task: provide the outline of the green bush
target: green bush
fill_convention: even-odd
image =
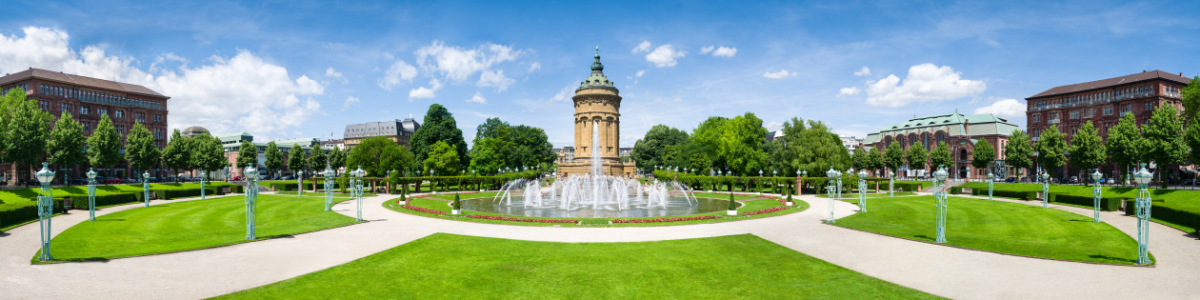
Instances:
[[[1200,213],[1189,211],[1177,206],[1170,202],[1152,202],[1151,211],[1151,216],[1152,218],[1184,226],[1191,226],[1196,232],[1200,232]]]
[[[1050,198],[1050,202],[1071,204],[1091,207],[1094,206],[1094,197],[1089,197],[1076,195],[1060,194],[1051,193]],[[1122,198],[1110,197],[1102,197],[1100,205],[1101,210],[1106,211],[1117,211],[1120,209],[1120,205]]]
[[[0,227],[5,227],[39,219],[37,201],[29,201],[18,203],[0,205]],[[63,200],[57,197],[54,201],[54,212],[60,212],[63,210]]]
[[[951,187],[949,193],[952,194],[962,194],[962,187],[958,186],[954,186],[956,187]],[[974,189],[973,192],[974,194]]]

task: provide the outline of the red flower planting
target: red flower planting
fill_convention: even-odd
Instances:
[[[741,215],[752,215],[761,214],[779,211],[787,209],[789,207],[783,206],[779,207],[776,207],[768,209],[761,210],[745,213]]]
[[[405,205],[401,207],[408,209],[423,212],[437,214],[445,214],[446,212],[430,209],[414,206],[409,205]]]
[[[699,220],[721,218],[721,216],[715,215],[710,215],[706,216],[689,217],[669,218],[642,219],[622,219],[612,220],[613,223],[644,223],[665,222],[684,221]]]
[[[507,221],[527,222],[546,223],[577,223],[577,220],[555,219],[538,219],[518,218],[498,216],[476,215],[470,215],[467,217],[474,218]]]

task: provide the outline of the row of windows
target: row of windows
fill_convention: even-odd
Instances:
[[[163,109],[160,102],[127,97],[122,95],[107,93],[90,91],[44,84],[39,86],[39,92],[43,94],[51,95],[80,100],[84,102],[98,103],[107,105],[128,106],[149,109]]]
[[[11,91],[16,88],[20,88],[25,91],[29,91],[27,83],[21,83],[23,84],[18,84],[12,87],[6,88],[2,90],[2,94],[7,94]]]
[[[1072,106],[1092,104],[1099,102],[1106,102],[1125,99],[1150,95],[1153,92],[1152,85],[1143,85],[1139,86],[1124,88],[1108,91],[1104,91],[1087,94],[1069,96],[1056,100],[1040,101],[1033,107],[1036,110],[1051,108],[1057,108],[1064,105],[1068,106]]]
[[[1082,118],[1090,118],[1094,117],[1094,108],[1089,108],[1082,111]],[[1133,104],[1129,103],[1121,104],[1121,113],[1131,113]],[[1106,106],[1102,108],[1102,116],[1109,116],[1113,115],[1113,106]],[[1069,113],[1069,119],[1079,119],[1081,116],[1081,110],[1074,110]],[[1144,102],[1144,111],[1150,111],[1154,110],[1154,101]],[[1041,113],[1032,114],[1033,123],[1041,123]],[[1059,120],[1058,116],[1058,112],[1051,112],[1050,111],[1048,121]]]

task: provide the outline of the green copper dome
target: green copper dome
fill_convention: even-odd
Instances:
[[[600,57],[597,46],[593,64],[591,66],[592,71],[586,79],[577,90],[592,88],[597,88],[610,89],[614,91],[617,91],[613,82],[608,79],[603,73],[603,66],[600,61]]]

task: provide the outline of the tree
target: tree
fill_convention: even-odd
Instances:
[[[340,169],[346,166],[347,158],[347,151],[343,151],[336,145],[329,155],[328,160],[330,167],[334,169],[335,173]]]
[[[1192,123],[1187,129],[1185,139],[1187,145],[1191,150],[1189,158],[1194,162],[1200,162],[1200,126],[1194,123]]]
[[[178,169],[186,169],[193,164],[193,155],[197,154],[192,146],[193,139],[182,137],[179,129],[174,129],[165,148],[162,153],[162,157],[166,167],[175,170],[175,173],[178,173]]]
[[[1032,156],[1033,158],[1033,149],[1029,137],[1023,130],[1015,129],[1009,137],[1008,143],[1005,146],[1004,155],[1006,165],[1013,167],[1018,171],[1017,177],[1021,176],[1020,170],[1031,168],[1033,165]]]
[[[737,171],[732,169],[722,157],[718,155],[716,149],[723,132],[724,125],[729,119],[724,117],[712,116],[707,119],[696,128],[686,142],[672,145],[665,142],[661,153],[661,160],[657,166],[662,167],[678,163],[667,157],[681,157],[685,151],[681,148],[683,144],[688,144],[689,150],[702,152],[706,156],[712,161],[712,167],[718,169],[728,172]],[[674,149],[672,153],[668,153],[666,149]],[[649,168],[657,165],[648,165]]]
[[[253,167],[257,168],[258,164],[257,155],[257,146],[248,141],[242,141],[239,149],[238,156],[236,163],[236,167],[240,170],[249,167]]]
[[[913,143],[910,147],[906,156],[906,160],[908,164],[910,170],[925,170],[925,165],[928,158],[928,153],[922,143]]]
[[[869,156],[870,160],[871,169],[879,171],[879,170],[883,170],[886,166],[885,158],[884,157],[883,152],[876,148],[871,148]],[[886,172],[882,171],[877,174],[878,177],[883,177]]]
[[[327,167],[328,157],[323,149],[316,147],[312,151],[308,159],[308,163],[309,167],[315,170],[320,171],[326,167]]]
[[[901,147],[898,142],[894,141],[887,146],[887,148],[884,153],[885,163],[888,168],[894,172],[898,172],[900,166],[904,165],[904,151]]]
[[[766,163],[767,154],[761,150],[760,146],[764,143],[767,132],[762,126],[762,120],[756,117],[753,113],[748,112],[743,115],[735,117],[724,123],[722,135],[718,140],[716,151],[730,167],[740,171],[744,174],[757,174],[757,172],[766,168]]]
[[[1036,145],[1038,156],[1038,163],[1045,168],[1053,177],[1057,178],[1061,174],[1055,174],[1057,168],[1062,166],[1066,161],[1065,155],[1066,155],[1067,146],[1062,135],[1058,130],[1057,125],[1052,125],[1042,133],[1040,140]]]
[[[996,160],[996,152],[992,145],[985,139],[980,139],[974,146],[971,164],[977,170],[986,169]]]
[[[457,168],[460,164],[458,156],[458,152],[455,146],[439,141],[430,147],[429,156],[422,162],[427,175],[431,171],[435,171],[435,174],[452,175],[459,173]]]
[[[111,167],[117,164],[123,158],[120,154],[121,146],[120,138],[107,114],[103,114],[100,121],[90,137],[87,138],[88,149],[87,154],[89,164],[93,166],[105,168]]]
[[[387,175],[387,171],[395,169],[403,169],[405,165],[412,164],[412,154],[406,149],[396,144],[391,139],[384,137],[371,137],[363,140],[350,151],[347,161],[349,169],[356,169],[360,167],[367,172],[367,177],[382,177]]]
[[[863,170],[867,169],[871,166],[870,162],[870,158],[866,150],[862,147],[857,147],[854,151],[852,157],[852,164],[853,168]]]
[[[526,169],[545,163],[552,163],[557,159],[557,155],[553,150],[553,145],[548,141],[548,137],[544,130],[540,128],[523,125],[519,125],[512,128],[513,153],[510,157],[510,166],[517,167],[523,167]]]
[[[823,122],[810,120],[806,123],[798,118],[794,118],[789,122],[785,122],[783,130],[785,135],[783,139],[788,153],[785,157],[791,160],[791,165],[797,169],[807,171],[810,176],[824,174],[829,168],[844,169],[849,166],[850,162],[849,154],[837,134],[832,132]]]
[[[1182,102],[1184,106],[1184,119],[1187,124],[1193,124],[1200,114],[1200,76],[1195,76],[1186,87],[1181,90]]]
[[[439,104],[432,104],[424,117],[424,122],[420,128],[415,132],[411,140],[412,151],[418,161],[423,161],[430,155],[431,147],[435,142],[441,141],[453,146],[458,153],[455,157],[460,158],[460,167],[465,169],[470,163],[466,144],[461,131],[457,126],[453,115],[443,106]]]
[[[942,167],[950,167],[953,163],[953,156],[949,149],[948,145],[943,141],[937,143],[934,150],[930,152],[930,159],[931,163],[930,167],[935,169]]]
[[[1080,171],[1086,174],[1090,170],[1107,162],[1107,151],[1098,132],[1094,127],[1091,121],[1087,121],[1080,129],[1072,140],[1069,150],[1068,161],[1070,165],[1080,168]],[[1084,174],[1080,174],[1080,178],[1087,178]]]
[[[36,100],[26,100],[24,92],[19,89],[14,89],[5,96],[3,101],[3,114],[5,142],[3,161],[13,162],[13,173],[18,174],[19,164],[34,165],[46,150],[48,135],[48,126],[53,117],[40,109]]]
[[[206,133],[191,138],[190,145],[194,152],[191,156],[192,161],[190,165],[198,169],[211,172],[222,168],[228,164],[223,148],[219,139],[211,136]]]
[[[264,152],[264,156],[265,160],[264,165],[268,170],[267,174],[272,174],[277,171],[284,167],[285,163],[284,157],[282,153],[278,148],[277,144],[273,141],[268,143],[268,144]]]
[[[1136,123],[1137,121],[1132,113],[1126,113],[1122,117],[1117,126],[1108,132],[1108,137],[1106,144],[1110,159],[1121,167],[1122,174],[1126,176],[1132,175],[1130,173],[1123,171],[1128,169],[1127,167],[1142,161],[1143,149],[1145,148],[1144,141],[1141,132]]]
[[[1147,125],[1143,126],[1146,151],[1143,158],[1155,162],[1158,166],[1159,180],[1162,181],[1163,172],[1168,165],[1182,163],[1188,157],[1188,149],[1184,139],[1183,120],[1173,105],[1163,105],[1154,111]]]
[[[81,163],[86,159],[84,151],[84,144],[85,140],[82,134],[82,128],[79,123],[74,120],[69,112],[63,111],[59,119],[50,134],[51,139],[47,148],[47,159],[50,163],[60,166],[71,166]],[[63,173],[63,179],[67,178],[67,174]]]
[[[139,122],[135,122],[134,126],[130,131],[126,138],[125,159],[135,168],[139,170],[144,170],[158,165],[161,153],[159,149],[155,147],[153,134]]]
[[[305,165],[307,160],[305,156],[305,153],[299,144],[300,143],[295,143],[289,152],[288,162],[287,164],[290,169],[294,171],[302,171],[308,169]]]
[[[630,155],[637,161],[639,166],[644,170],[652,170],[654,166],[663,166],[663,151],[666,146],[683,144],[688,141],[689,137],[687,133],[681,130],[660,124],[654,126],[647,132],[643,138],[636,141]]]

